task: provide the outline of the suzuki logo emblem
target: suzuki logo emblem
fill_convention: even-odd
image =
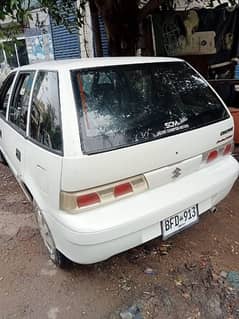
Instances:
[[[177,167],[172,173],[172,177],[173,179],[179,177],[181,174],[182,169],[181,171],[181,169]]]

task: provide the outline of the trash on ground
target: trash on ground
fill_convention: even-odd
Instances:
[[[227,280],[229,284],[230,284],[235,288],[239,290],[239,272],[235,271],[232,271],[228,272],[227,276]]]
[[[120,318],[123,319],[143,319],[143,318],[140,311],[139,307],[137,305],[133,305],[126,310],[127,311],[120,312]]]

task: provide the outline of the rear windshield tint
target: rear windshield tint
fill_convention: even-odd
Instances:
[[[76,70],[72,71],[72,79],[78,113],[82,145],[82,149],[85,154],[98,153],[154,140],[181,133],[224,120],[230,116],[219,99],[204,80],[187,64],[183,62],[171,62],[169,63],[155,63],[115,66]]]

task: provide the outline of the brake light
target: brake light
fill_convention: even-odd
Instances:
[[[223,155],[227,155],[232,153],[232,144],[227,144],[224,149],[223,151]]]
[[[101,200],[100,199],[99,195],[96,193],[89,193],[89,194],[78,196],[76,200],[77,200],[77,204],[79,208],[88,206],[98,204],[96,203],[100,203]]]
[[[207,163],[208,163],[214,160],[218,157],[218,151],[216,150],[211,151],[208,155],[207,159]]]
[[[79,192],[60,192],[60,208],[65,211],[72,213],[76,213],[80,212],[85,209],[107,203],[112,202],[121,198],[121,197],[125,197],[145,191],[148,187],[147,183],[143,175],[140,175],[126,180],[86,190]]]
[[[128,182],[128,183],[121,184],[114,187],[114,195],[115,197],[119,197],[125,195],[129,193],[132,193],[133,191],[132,185]]]
[[[217,159],[218,158],[223,156],[232,154],[233,150],[233,146],[234,146],[232,141],[228,143],[217,147],[217,148],[214,149],[209,151],[210,152],[205,152],[202,159],[204,163],[209,163]]]

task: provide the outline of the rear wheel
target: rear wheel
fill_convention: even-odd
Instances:
[[[43,240],[44,244],[47,249],[50,258],[55,265],[61,268],[68,268],[71,263],[71,261],[67,258],[59,251],[57,249],[55,245],[55,243],[50,230],[44,217],[40,209],[34,201],[33,206],[34,211],[36,215],[36,218],[40,233]]]

